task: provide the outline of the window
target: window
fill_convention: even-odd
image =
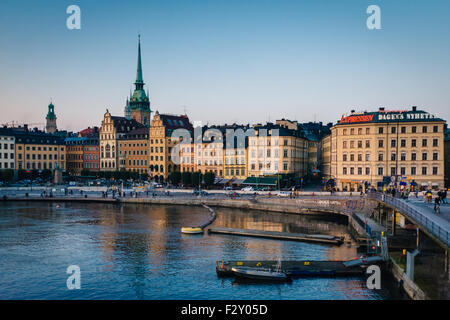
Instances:
[[[395,176],[396,174],[396,168],[395,167],[391,167],[391,176]]]
[[[354,135],[354,128],[351,128],[350,130],[350,134],[353,135]]]
[[[427,139],[422,139],[422,147],[426,147],[427,145]]]
[[[402,161],[406,161],[406,153],[401,153],[401,157],[400,160]]]
[[[379,167],[378,170],[378,175],[383,176],[384,172],[383,174],[383,167]]]
[[[343,156],[343,160],[344,162],[347,161],[347,154],[344,154]]]
[[[427,126],[423,126],[422,128],[422,132],[425,133],[427,133]]]
[[[346,149],[347,147],[347,141],[343,141],[343,148]]]
[[[422,167],[422,175],[427,175],[427,167]]]
[[[362,142],[363,141],[358,141],[358,148],[362,148],[362,144],[363,146]]]
[[[433,132],[436,133],[438,132],[438,126],[433,126]]]
[[[433,139],[433,147],[437,147],[438,145],[438,139]]]
[[[343,175],[347,175],[347,168],[345,167],[343,167]]]
[[[350,161],[355,161],[354,156],[354,154],[351,154],[350,157]]]
[[[411,175],[416,175],[416,167],[411,167]]]
[[[366,175],[370,175],[370,167],[366,167],[365,169],[365,173]]]
[[[362,169],[360,166],[358,169],[358,175],[362,175]]]
[[[354,140],[350,141],[350,148],[354,148],[354,141],[352,141]]]
[[[378,156],[378,161],[383,161],[384,155],[383,157],[383,153],[379,153]]]
[[[417,145],[416,139],[412,139],[411,142],[411,147],[416,147]]]
[[[370,161],[370,153],[367,153],[365,156],[365,161]]]
[[[405,167],[401,167],[400,169],[400,173],[401,175],[405,175],[406,173],[406,168]]]
[[[370,133],[370,128],[366,128],[366,135],[369,135]]]
[[[433,155],[433,160],[436,161],[438,160],[438,152],[434,152]]]
[[[417,159],[416,154],[415,152],[414,152],[412,153],[411,154],[411,161],[416,161],[416,157]]]
[[[378,129],[379,133],[379,134],[383,134],[383,127],[379,127],[379,131]]]
[[[402,126],[404,127],[401,127],[401,132],[402,134],[406,133],[406,127]]]
[[[416,126],[412,126],[411,131],[412,133],[416,133],[417,131],[417,130]]]
[[[438,173],[438,167],[433,167],[432,169],[432,173],[433,175],[437,175]]]
[[[383,148],[383,143],[384,145],[383,140],[379,140],[378,143],[379,148]]]
[[[422,161],[426,161],[427,159],[427,153],[425,152],[423,153],[422,154]]]
[[[350,175],[354,175],[354,169],[352,166],[350,169]]]
[[[396,154],[395,153],[391,153],[391,161],[396,161]]]
[[[391,134],[395,134],[396,132],[396,127],[391,127]]]
[[[358,154],[358,161],[362,161],[362,154]]]
[[[366,140],[365,145],[366,148],[370,148],[370,140]]]
[[[406,140],[405,139],[401,139],[401,147],[406,147]]]
[[[396,141],[397,140],[393,139],[391,141],[391,147],[394,148],[396,147]]]

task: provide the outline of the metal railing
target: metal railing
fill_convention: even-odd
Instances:
[[[377,193],[369,193],[368,197],[385,203],[394,207],[402,213],[409,217],[419,224],[420,226],[428,231],[448,246],[450,246],[450,230],[447,226],[445,228],[439,225],[430,219],[424,214],[419,211],[415,208],[410,205],[405,201],[388,195]]]

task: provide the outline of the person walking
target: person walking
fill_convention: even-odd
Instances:
[[[443,192],[442,203],[448,204],[447,199],[447,189],[444,189]]]

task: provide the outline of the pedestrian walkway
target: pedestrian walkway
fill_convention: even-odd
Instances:
[[[429,204],[426,203],[423,198],[414,198],[410,197],[406,202],[413,206],[419,211],[424,211],[442,218],[446,220],[448,222],[450,222],[450,204],[440,204],[440,213],[436,213],[434,210],[434,202]]]

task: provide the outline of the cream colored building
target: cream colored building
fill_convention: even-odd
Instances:
[[[295,177],[300,177],[306,175],[308,168],[308,141],[301,135],[301,131],[294,129],[298,126],[286,119],[287,123],[279,122],[276,124],[269,123],[265,125],[256,125],[254,128],[255,132],[255,136],[249,136],[248,157],[248,165],[247,169],[249,177],[258,177],[266,175],[283,174],[291,174]]]
[[[119,145],[118,140],[125,136],[129,132],[145,126],[133,119],[129,120],[124,117],[112,116],[107,109],[100,128],[99,139],[100,143],[100,171],[114,171],[119,170],[119,150],[118,152]]]
[[[444,183],[444,129],[445,121],[431,114],[414,107],[410,110],[403,110],[387,111],[381,108],[376,112],[353,112],[349,115],[342,118],[331,130],[331,177],[336,179],[337,189],[352,191],[364,190],[368,186],[382,188],[388,186],[400,188],[442,188]]]

